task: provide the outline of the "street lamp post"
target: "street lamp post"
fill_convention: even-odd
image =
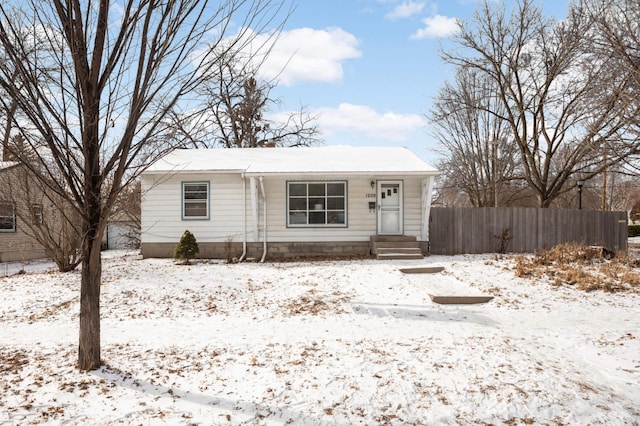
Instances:
[[[579,202],[579,208],[581,211],[582,207],[582,189],[584,184],[584,180],[582,179],[578,179],[577,184],[579,196],[578,200]]]

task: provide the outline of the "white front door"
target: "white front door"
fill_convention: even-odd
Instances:
[[[377,186],[378,218],[378,229],[377,231],[379,235],[403,235],[403,217],[402,206],[403,202],[402,191],[402,181],[378,181]]]

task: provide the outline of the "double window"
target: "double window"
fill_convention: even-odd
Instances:
[[[288,204],[287,209],[287,225],[293,227],[312,227],[316,226],[337,227],[347,227],[347,214],[346,181],[333,182],[288,182],[287,189]]]
[[[182,186],[183,212],[183,219],[209,219],[209,182],[183,182]]]
[[[16,232],[16,216],[15,207],[13,203],[4,202],[0,202],[0,232]]]

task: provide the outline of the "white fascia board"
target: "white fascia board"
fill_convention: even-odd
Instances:
[[[311,172],[305,171],[289,171],[285,172],[248,172],[244,174],[247,176],[262,176],[266,177],[273,176],[298,176],[302,175],[313,176],[347,176],[360,177],[383,176],[407,176],[416,177],[439,176],[441,173],[437,171],[430,172],[428,171],[359,171],[355,172],[351,171],[315,171]]]
[[[200,170],[184,169],[173,169],[171,170],[161,170],[143,171],[141,175],[164,175],[171,174],[173,175],[184,174],[245,174],[246,169],[236,169],[220,170],[204,169]]]

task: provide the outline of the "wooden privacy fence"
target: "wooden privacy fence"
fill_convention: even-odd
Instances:
[[[509,252],[529,253],[549,248],[561,243],[574,242],[590,245],[598,245],[614,251],[627,251],[628,229],[627,212],[528,208],[431,208],[429,235],[431,254],[443,254],[448,255],[459,254]]]

